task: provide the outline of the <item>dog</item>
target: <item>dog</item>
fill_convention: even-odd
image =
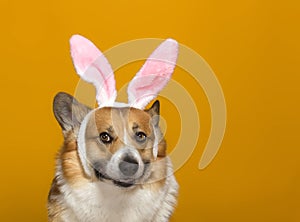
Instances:
[[[53,108],[55,117],[61,127],[65,139],[56,159],[56,171],[48,197],[48,221],[53,222],[162,222],[169,221],[177,202],[178,189],[179,187],[173,174],[172,163],[166,152],[167,145],[159,126],[160,103],[157,99],[149,109],[143,108],[149,101],[153,99],[165,84],[165,76],[148,84],[162,85],[150,96],[143,86],[140,92],[139,87],[149,78],[147,66],[158,65],[154,60],[148,60],[142,69],[130,83],[128,87],[129,100],[128,104],[114,102],[116,96],[114,82],[111,76],[111,67],[107,65],[106,59],[91,42],[81,36],[75,35],[71,40],[71,51],[76,70],[82,78],[95,84],[96,88],[99,107],[95,109],[90,108],[79,102],[71,95],[61,92],[54,97]],[[88,66],[98,66],[96,61],[100,56],[101,69],[93,69],[89,72],[106,72],[101,82],[89,79]],[[159,66],[167,66],[160,69],[169,76],[174,72],[168,63],[160,60]],[[150,57],[155,59],[170,41],[161,45]],[[74,50],[80,51],[79,60]]]

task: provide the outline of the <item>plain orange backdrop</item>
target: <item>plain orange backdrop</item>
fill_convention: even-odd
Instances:
[[[190,78],[183,78],[182,70],[176,69],[173,78],[185,86],[197,105],[201,119],[201,131],[196,149],[190,159],[176,173],[180,188],[179,203],[172,221],[235,222],[283,222],[300,222],[300,76],[300,35],[299,26],[300,18],[299,1],[266,1],[250,0],[242,1],[232,0],[224,1],[210,0],[160,1],[156,0],[148,1],[105,1],[101,0],[83,1],[74,0],[70,1],[2,0],[0,4],[0,58],[1,70],[0,93],[1,110],[0,121],[1,125],[0,184],[0,220],[5,222],[16,221],[46,221],[46,201],[49,188],[54,172],[54,156],[63,140],[60,129],[52,114],[52,98],[59,91],[73,92],[79,79],[74,70],[69,54],[68,40],[72,34],[79,33],[91,39],[104,51],[122,42],[142,38],[172,38],[196,51],[208,62],[215,72],[223,89],[227,107],[227,125],[226,132],[220,151],[212,163],[204,170],[198,170],[199,159],[207,141],[211,124],[209,105],[202,89]],[[168,125],[166,136],[170,149],[176,144],[180,129],[176,123],[177,113],[170,101],[162,99],[162,113]],[[125,84],[139,68],[140,63],[134,63],[117,70],[116,77],[119,85]],[[130,73],[127,77],[118,73]]]

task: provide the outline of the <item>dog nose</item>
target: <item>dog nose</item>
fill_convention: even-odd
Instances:
[[[127,155],[120,161],[119,166],[119,168],[122,173],[126,176],[132,176],[137,172],[139,165],[138,166],[138,161],[134,158],[128,155]]]

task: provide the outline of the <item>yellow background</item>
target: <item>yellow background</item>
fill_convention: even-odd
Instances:
[[[201,88],[190,78],[181,78],[181,69],[176,69],[174,79],[186,86],[196,103],[201,117],[201,132],[196,150],[186,164],[175,173],[180,185],[179,204],[172,221],[237,222],[262,222],[273,221],[295,222],[300,221],[300,80],[299,74],[300,54],[300,35],[299,26],[300,18],[299,1],[262,1],[254,0],[238,1],[234,0],[222,1],[213,0],[205,1],[188,0],[182,1],[107,1],[67,1],[1,0],[0,7],[0,58],[1,70],[0,93],[1,110],[0,121],[1,125],[0,184],[0,221],[46,221],[46,200],[48,191],[54,172],[54,156],[62,141],[60,129],[52,114],[52,98],[59,90],[73,93],[79,78],[74,71],[70,57],[68,39],[73,33],[80,33],[91,39],[104,51],[122,42],[139,38],[164,38],[171,37],[195,50],[208,62],[215,72],[222,86],[226,100],[228,114],[226,135],[219,153],[209,167],[202,171],[198,170],[198,163],[209,134],[210,124],[210,114],[208,102]],[[162,100],[162,112],[168,124],[167,139],[171,148],[176,142],[180,127],[171,125],[176,122],[177,112],[166,112],[174,107],[168,101]],[[123,71],[130,72],[130,77],[138,70],[138,66],[130,65],[116,72],[118,83],[130,80],[117,74]]]

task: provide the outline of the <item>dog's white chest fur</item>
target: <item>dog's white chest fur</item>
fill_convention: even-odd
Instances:
[[[71,189],[65,184],[63,188],[66,198],[65,197],[66,204],[70,207],[62,214],[62,219],[67,222],[149,222],[161,222],[168,221],[169,217],[173,210],[176,200],[178,185],[173,175],[171,175],[166,178],[166,183],[160,190],[142,189],[128,190],[109,184],[100,182],[94,183],[90,183],[86,186],[81,187],[77,189]]]

